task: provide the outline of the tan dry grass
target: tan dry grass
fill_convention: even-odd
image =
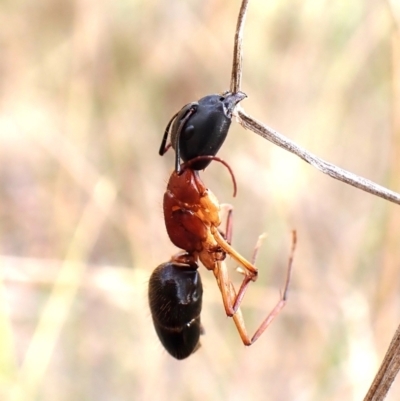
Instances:
[[[254,328],[276,300],[283,280],[292,227],[297,229],[299,239],[289,303],[279,318],[255,346],[244,349],[232,323],[224,317],[220,296],[210,274],[202,273],[205,287],[203,319],[206,330],[201,350],[183,363],[174,361],[164,352],[153,331],[146,300],[146,282],[153,267],[166,260],[174,252],[163,227],[161,204],[165,184],[172,167],[172,153],[162,159],[156,154],[164,127],[171,115],[184,104],[212,92],[224,91],[229,85],[233,37],[239,2],[221,0],[181,2],[78,0],[74,2],[49,1],[35,2],[3,2],[0,6],[0,89],[0,251],[3,276],[0,333],[1,399],[14,400],[266,400],[362,400],[399,320],[400,208],[332,180],[287,153],[235,125],[220,155],[232,165],[239,183],[238,199],[232,200],[229,175],[217,164],[205,172],[205,180],[221,201],[235,203],[235,247],[249,256],[259,233],[266,231],[268,235],[258,261],[262,275],[245,299],[244,313],[250,328]],[[245,32],[243,89],[248,95],[246,110],[321,157],[399,192],[400,143],[398,73],[399,36],[385,1],[251,1]],[[387,400],[399,399],[400,386],[396,383]]]

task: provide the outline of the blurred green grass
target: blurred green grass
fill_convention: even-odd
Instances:
[[[270,328],[253,347],[244,349],[232,322],[225,317],[216,284],[207,270],[202,272],[205,290],[202,319],[206,330],[201,349],[183,363],[172,360],[163,350],[153,330],[146,297],[147,281],[152,270],[176,251],[167,238],[162,217],[162,195],[173,164],[172,152],[161,159],[156,153],[167,121],[181,106],[206,94],[224,91],[229,87],[233,39],[240,1],[90,1],[0,2],[0,264],[2,273],[0,315],[0,395],[2,400],[222,400],[362,400],[400,318],[400,208],[331,179],[287,153],[234,124],[220,155],[232,165],[239,185],[238,197],[233,200],[230,178],[222,166],[214,165],[204,173],[204,180],[221,201],[235,204],[234,247],[249,257],[260,232],[268,233],[258,260],[260,278],[246,295],[243,310],[250,333],[275,303],[284,280],[291,228],[299,232],[288,305]],[[346,169],[400,192],[400,43],[396,3],[377,1],[251,1],[244,36],[244,66],[243,89],[250,97],[243,102],[245,110],[319,156]],[[387,400],[398,400],[400,387],[396,382]]]

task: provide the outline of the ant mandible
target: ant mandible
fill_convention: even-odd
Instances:
[[[192,102],[186,105],[170,119],[165,130],[159,152],[162,157],[171,146],[175,151],[175,171],[179,173],[181,157],[186,162],[199,156],[210,155],[215,156],[225,140],[228,133],[232,118],[233,111],[237,104],[248,96],[240,91],[236,93],[227,92],[205,96],[196,102]],[[208,166],[212,159],[198,159],[196,163],[191,164],[191,168],[195,170],[202,170]],[[167,145],[167,139],[170,132],[171,143]]]
[[[256,280],[258,271],[254,264],[260,241],[256,247],[251,263],[230,246],[232,234],[232,207],[227,204],[228,214],[225,236],[219,231],[220,222],[220,206],[216,198],[200,179],[199,172],[190,168],[192,164],[205,159],[218,161],[227,167],[232,177],[235,196],[236,192],[236,182],[230,166],[217,156],[199,156],[181,165],[180,173],[174,171],[170,178],[164,198],[164,214],[167,231],[172,242],[178,247],[186,251],[173,256],[170,261],[157,267],[152,274],[149,283],[149,302],[155,328],[160,340],[167,351],[177,359],[186,358],[198,349],[200,345],[199,338],[203,331],[200,320],[202,296],[202,286],[197,263],[199,259],[208,270],[212,270],[221,293],[226,314],[233,319],[243,343],[248,346],[254,343],[271,323],[285,305],[290,278],[294,251],[296,243],[296,234],[293,230],[292,248],[288,263],[287,274],[284,290],[278,303],[260,325],[252,337],[248,335],[240,308],[241,303],[250,282]],[[239,270],[245,276],[237,293],[229,277],[227,267],[224,261],[228,253],[243,269]]]

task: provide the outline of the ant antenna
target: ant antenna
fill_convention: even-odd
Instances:
[[[167,125],[164,133],[159,151],[159,155],[162,156],[166,153],[170,146],[171,145],[166,146],[166,144],[170,128],[173,122],[177,116],[179,112],[177,112],[170,120]]]
[[[180,151],[179,142],[181,133],[184,127],[191,116],[196,110],[193,106],[188,109],[188,110],[186,114],[179,122],[179,126],[176,135],[175,140],[175,144],[174,142],[173,147],[175,150],[175,170],[179,175],[180,171]]]
[[[233,192],[233,197],[235,197],[237,193],[237,185],[236,181],[235,176],[232,169],[228,163],[222,159],[216,156],[212,155],[201,155],[203,156],[198,156],[186,162],[181,165],[179,170],[175,170],[180,174],[183,173],[186,169],[190,168],[191,165],[198,161],[203,160],[213,160],[219,162],[225,166],[228,170],[231,176],[233,184],[234,191]]]

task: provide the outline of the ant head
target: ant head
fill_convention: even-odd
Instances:
[[[180,163],[181,160],[188,161],[199,156],[208,155],[215,156],[225,140],[228,133],[232,118],[233,112],[237,104],[247,96],[242,92],[225,92],[221,94],[214,94],[203,97],[196,102],[189,103],[173,116],[166,127],[159,152],[162,156],[171,146],[175,151],[175,171],[179,173]],[[212,159],[201,159],[190,167],[194,170],[202,170],[206,168]],[[167,140],[170,132],[171,143],[167,145]]]

